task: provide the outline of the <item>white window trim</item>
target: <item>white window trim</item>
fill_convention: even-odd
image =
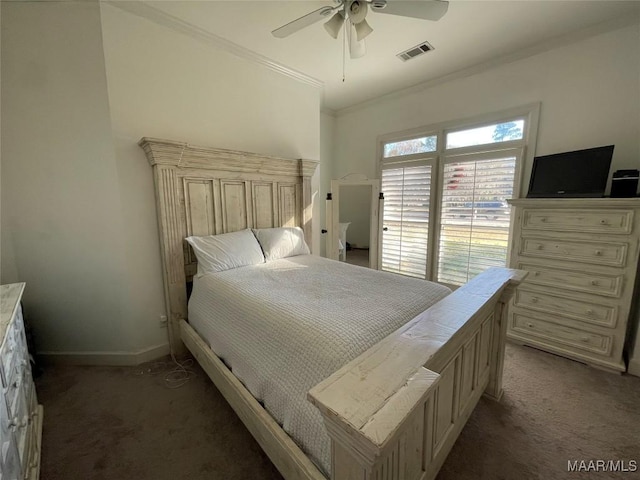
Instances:
[[[505,110],[459,119],[439,123],[380,135],[377,138],[377,165],[376,170],[379,178],[382,168],[382,164],[391,160],[416,156],[417,158],[432,157],[438,157],[445,153],[444,144],[446,131],[456,131],[519,118],[525,118],[525,129],[522,140],[503,142],[446,150],[446,154],[470,152],[476,152],[480,149],[488,151],[517,146],[527,146],[523,160],[525,169],[520,171],[524,175],[530,173],[534,155],[537,137],[541,103],[537,102]],[[428,152],[398,157],[392,157],[384,158],[384,144],[432,135],[437,136],[437,150],[433,152]],[[522,181],[524,177],[520,178],[519,191],[522,191]]]
[[[496,112],[419,127],[377,136],[377,172],[380,179],[384,167],[392,168],[414,164],[432,164],[432,178],[436,178],[437,184],[431,189],[430,216],[434,221],[429,227],[429,235],[428,248],[430,253],[427,257],[426,278],[434,281],[436,274],[440,228],[440,215],[442,188],[442,165],[448,161],[454,161],[462,156],[471,155],[475,158],[489,157],[497,152],[512,152],[516,158],[516,169],[514,175],[514,198],[520,198],[525,177],[530,174],[536,145],[541,104],[538,102]],[[485,126],[490,124],[511,121],[518,119],[525,119],[523,139],[448,149],[445,148],[446,133]],[[384,158],[384,144],[394,142],[429,136],[437,136],[437,151]],[[509,239],[512,238],[514,220],[512,212],[509,231]],[[507,251],[507,266],[510,260],[510,247]],[[382,245],[380,245],[380,256],[382,252]]]

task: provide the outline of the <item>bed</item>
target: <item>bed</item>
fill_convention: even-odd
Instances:
[[[230,304],[245,306],[244,317],[268,304],[275,323],[292,326],[305,321],[304,307],[312,300],[283,295],[279,298],[299,298],[296,308],[272,306],[272,301],[256,293],[260,283],[249,285],[249,279],[263,275],[235,272],[235,289],[209,299],[211,305],[187,306],[187,294],[193,281],[195,298],[203,298],[199,291],[225,291],[220,281],[197,275],[196,258],[184,239],[191,236],[217,235],[253,228],[302,227],[307,244],[316,246],[317,218],[312,217],[317,162],[282,158],[196,146],[168,140],[144,138],[139,142],[153,168],[171,349],[177,356],[190,350],[286,480],[303,479],[365,480],[420,479],[434,478],[481,395],[501,398],[507,301],[526,273],[508,269],[489,269],[449,295],[437,288],[427,306],[412,305],[402,319],[386,326],[357,351],[324,367],[323,373],[280,375],[284,383],[303,383],[300,404],[306,415],[316,417],[325,427],[317,436],[330,438],[318,451],[286,432],[297,421],[285,418],[290,407],[272,408],[269,395],[242,366],[244,360],[241,340],[232,352],[215,343],[233,330],[227,326],[208,330],[206,317],[222,319],[232,307],[222,302],[241,286],[254,290]],[[360,269],[309,255],[283,259],[280,270],[328,270],[328,275],[341,276],[333,268]],[[354,305],[345,315],[361,317],[366,305]],[[362,276],[374,275],[384,286],[386,274],[361,269]],[[312,275],[308,281],[326,287],[328,282]],[[313,334],[323,341],[330,334],[321,329]],[[259,266],[257,270],[277,267],[276,261]],[[311,290],[310,285],[297,282],[303,293]],[[382,290],[371,289],[375,297],[389,295]],[[325,318],[336,325],[336,311]],[[266,333],[257,331],[253,334],[259,341]],[[349,351],[349,341],[336,348]],[[213,281],[216,287],[205,289],[205,283]],[[272,369],[278,370],[278,359],[273,359]]]

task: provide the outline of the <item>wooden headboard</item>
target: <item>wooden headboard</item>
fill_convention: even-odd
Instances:
[[[169,323],[169,339],[173,353],[182,353],[183,347],[179,333],[179,320],[187,318],[187,297],[186,284],[196,272],[196,259],[184,240],[189,235],[199,236],[226,233],[249,228],[266,228],[282,226],[299,226],[303,228],[307,244],[312,245],[312,202],[311,179],[318,165],[317,161],[288,159],[237,151],[194,146],[181,142],[143,137],[139,142],[153,168],[163,270],[166,306]]]

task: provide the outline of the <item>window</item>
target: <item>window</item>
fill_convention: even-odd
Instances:
[[[395,142],[387,143],[384,146],[384,157],[387,158],[407,155],[419,153],[434,152],[437,147],[437,136],[426,136],[423,137]]]
[[[446,138],[446,148],[449,149],[503,142],[514,140],[521,140],[523,137],[524,120],[520,119],[511,121],[447,133]]]
[[[509,233],[510,211],[506,198],[513,198],[513,190],[517,156],[503,153],[488,159],[472,159],[445,161],[443,175],[443,188],[441,200],[441,215],[439,235],[437,281],[448,284],[461,285],[487,268],[506,265]]]
[[[538,105],[523,108],[501,115],[494,115],[483,122],[457,122],[423,129],[430,135],[418,135],[408,140],[400,135],[382,141],[381,164],[382,191],[384,195],[383,227],[381,253],[381,270],[434,280],[453,286],[461,285],[488,267],[507,265],[510,224],[510,208],[506,200],[518,196],[520,180],[519,175],[524,149],[528,143],[533,143],[530,125],[537,123]]]

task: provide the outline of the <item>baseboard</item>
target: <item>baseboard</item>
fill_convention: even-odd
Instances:
[[[633,358],[629,360],[627,373],[631,374],[632,375],[640,377],[640,358]]]
[[[134,366],[160,358],[169,354],[171,350],[168,343],[152,347],[136,352],[49,352],[38,352],[38,356],[44,363],[55,364],[78,365],[111,366]]]

